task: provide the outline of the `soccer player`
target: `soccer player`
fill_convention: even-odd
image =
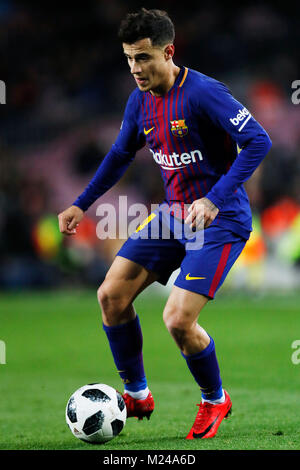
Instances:
[[[180,271],[164,308],[163,318],[202,394],[196,418],[186,438],[210,438],[215,435],[222,420],[230,415],[232,403],[229,395],[223,388],[213,339],[198,323],[198,316],[208,301],[214,297],[232,266],[242,251],[251,233],[251,209],[243,184],[252,174],[269,151],[271,142],[266,132],[245,107],[235,99],[224,84],[197,71],[174,64],[174,26],[167,12],[142,9],[135,13],[128,14],[121,24],[119,35],[130,70],[137,86],[128,99],[119,135],[87,187],[71,206],[59,215],[60,231],[65,234],[73,235],[86,210],[119,180],[135,157],[136,151],[147,144],[155,162],[160,168],[165,190],[165,204],[170,207],[175,203],[180,205],[189,204],[189,211],[170,211],[171,225],[180,222],[199,232],[199,214],[204,226],[204,244],[198,249],[187,249],[188,237],[151,238],[130,236],[118,252],[98,292],[98,298],[102,311],[103,327],[107,336],[116,366],[125,387],[124,396],[128,417],[149,418],[154,408],[154,401],[148,386],[143,364],[141,324],[132,303],[139,293],[156,280],[165,285],[172,272],[180,266]],[[156,211],[142,226],[142,231],[150,231],[153,222],[163,225],[163,217]]]

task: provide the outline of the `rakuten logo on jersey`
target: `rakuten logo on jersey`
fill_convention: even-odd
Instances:
[[[202,154],[200,150],[195,150],[188,153],[187,152],[180,154],[174,152],[170,155],[163,154],[161,150],[158,152],[154,152],[151,148],[150,150],[156,163],[158,163],[163,169],[170,170],[174,170],[182,168],[191,163],[196,163],[197,159],[201,161],[203,158]]]
[[[230,122],[235,126],[237,126],[243,121],[244,121],[238,130],[240,132],[245,125],[249,120],[251,118],[251,114],[245,107],[242,110],[240,109],[239,108],[239,112],[236,117],[232,118],[230,118]],[[246,117],[246,121],[245,119]]]

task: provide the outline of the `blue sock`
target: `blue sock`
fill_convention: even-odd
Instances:
[[[213,338],[210,337],[210,343],[205,349],[198,353],[192,355],[186,356],[182,353],[180,354],[185,358],[190,371],[200,387],[202,394],[202,398],[208,400],[216,400],[221,398],[223,394],[222,384],[218,362],[217,360]]]
[[[107,326],[103,324],[103,328],[107,336],[116,366],[127,391],[136,392],[147,388],[147,383],[144,371],[142,350],[143,340],[141,328],[138,316],[136,318],[127,323],[115,326]]]

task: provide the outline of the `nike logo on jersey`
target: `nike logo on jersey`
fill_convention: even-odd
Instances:
[[[241,123],[240,122],[244,121],[241,126],[239,127],[238,132],[240,132],[252,116],[250,112],[244,107],[241,111],[241,109],[239,109],[239,113],[235,116],[237,117],[231,118],[229,119],[231,123],[235,126],[237,126]],[[246,119],[244,122],[245,117]]]
[[[194,277],[190,276],[190,273],[188,273],[185,278],[187,280],[202,280],[207,278],[205,277]]]
[[[144,134],[147,135],[155,128],[153,127],[147,130],[144,128]]]

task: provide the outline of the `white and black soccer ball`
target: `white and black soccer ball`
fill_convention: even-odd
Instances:
[[[80,388],[73,393],[68,402],[66,408],[66,421],[70,429],[74,436],[84,441],[94,443],[103,443],[112,439],[120,433],[126,422],[127,413],[125,403],[120,393],[109,385],[96,383],[86,385]]]

